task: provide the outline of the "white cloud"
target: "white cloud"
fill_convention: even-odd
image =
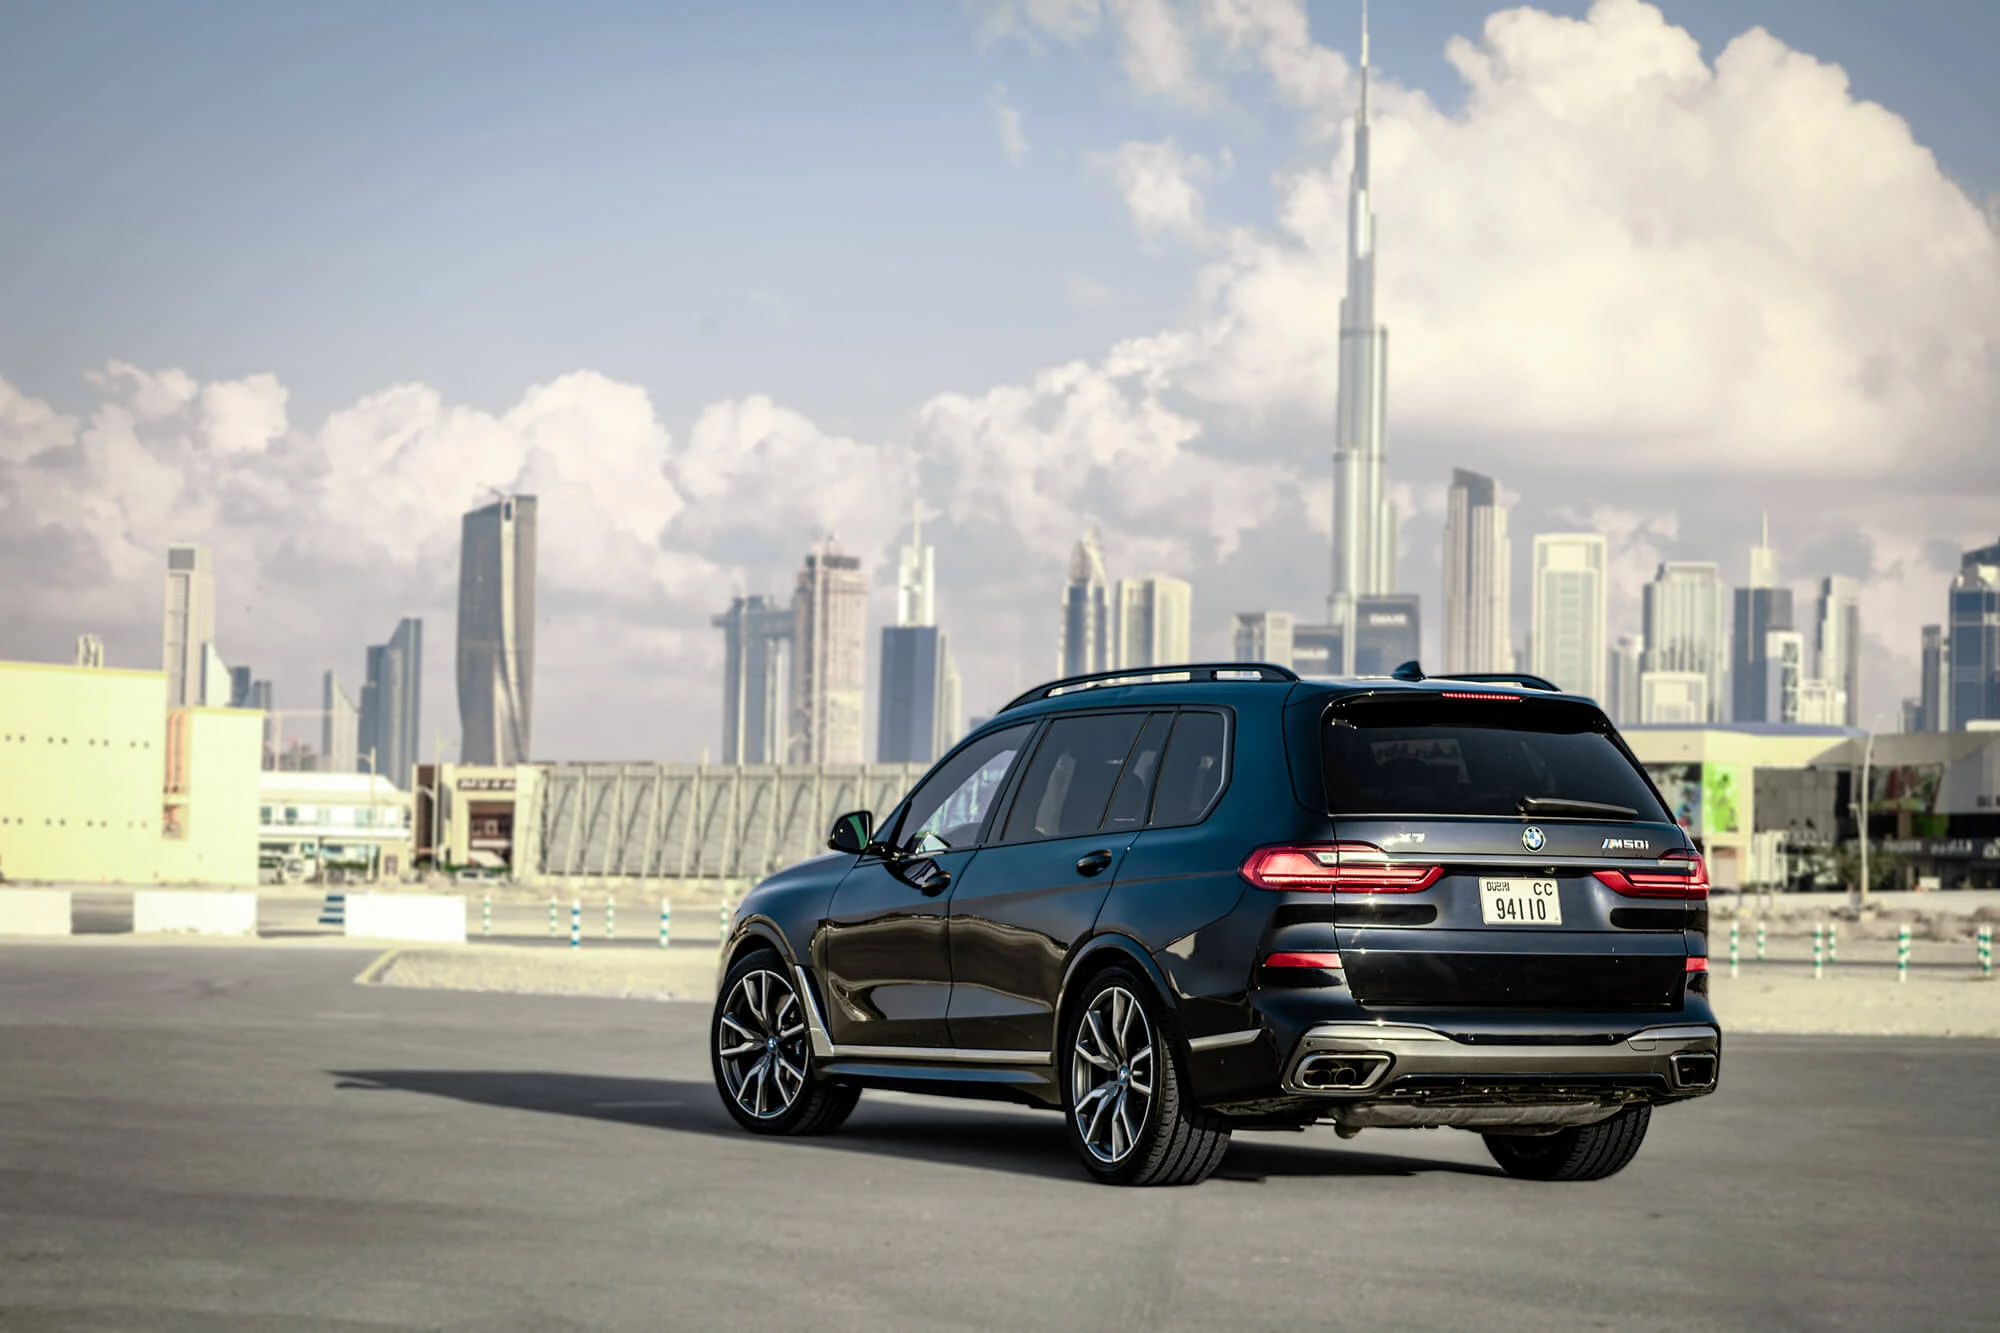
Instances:
[[[996,132],[1003,156],[1010,166],[1020,167],[1025,161],[1030,150],[1021,112],[1009,102],[1006,86],[996,84],[989,95],[988,104],[994,115]]]
[[[1113,152],[1099,155],[1093,161],[1117,184],[1138,231],[1149,240],[1171,235],[1192,241],[1205,238],[1201,185],[1212,177],[1211,163],[1201,155],[1185,152],[1171,138],[1155,142],[1127,142]]]
[[[1013,37],[1032,43],[1038,35],[1047,35],[1067,43],[1079,41],[1096,30],[1101,18],[1100,0],[968,0],[968,8],[981,17],[981,35],[983,40]]]

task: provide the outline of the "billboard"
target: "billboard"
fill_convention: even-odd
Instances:
[[[1702,836],[1703,796],[1703,765],[1696,763],[1645,764],[1646,770],[1663,797],[1676,822],[1692,837]]]
[[[1740,809],[1745,791],[1740,765],[1708,763],[1700,766],[1701,806],[1705,836],[1743,832]]]

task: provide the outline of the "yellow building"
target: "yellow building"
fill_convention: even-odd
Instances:
[[[11,881],[254,884],[257,878],[257,786],[261,760],[263,715],[249,710],[167,707],[165,673],[0,661],[0,874]]]

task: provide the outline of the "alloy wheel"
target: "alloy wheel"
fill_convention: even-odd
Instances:
[[[777,1118],[792,1106],[806,1086],[807,1042],[803,1011],[793,986],[779,973],[759,968],[739,977],[717,1015],[716,1053],[729,1095],[744,1113],[760,1121]]]
[[[1106,1164],[1120,1163],[1135,1149],[1154,1101],[1154,1041],[1143,1007],[1133,992],[1114,984],[1094,995],[1078,1024],[1073,1045],[1070,1082],[1072,1112],[1081,1141],[1094,1159]]]

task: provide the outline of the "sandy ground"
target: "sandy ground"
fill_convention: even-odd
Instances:
[[[678,947],[668,950],[586,948],[574,950],[495,945],[478,947],[414,946],[386,951],[356,979],[363,983],[412,988],[643,999],[712,999],[715,991],[717,955],[713,948]]]
[[[1788,940],[1768,948],[1766,962],[1743,961],[1732,978],[1725,954],[1712,961],[1711,996],[1726,1031],[1742,1033],[2000,1037],[2000,983],[1983,980],[1968,949],[1931,944],[1915,950],[1906,981],[1897,980],[1893,944],[1845,942],[1839,960],[1814,977],[1809,948]],[[680,947],[662,952],[628,949],[567,950],[493,945],[465,948],[418,946],[386,951],[358,979],[367,984],[437,989],[647,999],[711,999],[713,994],[716,955],[705,947]]]

